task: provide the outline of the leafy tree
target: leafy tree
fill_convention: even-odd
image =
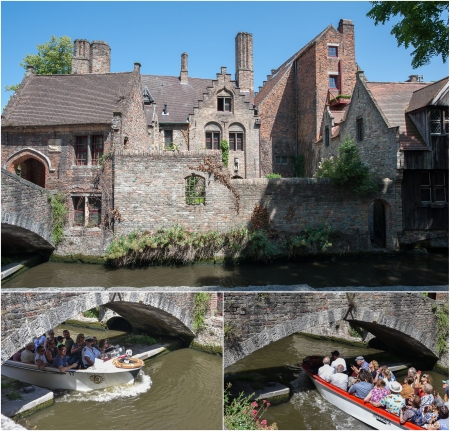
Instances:
[[[322,160],[315,174],[316,178],[331,178],[332,182],[337,185],[352,188],[354,192],[360,196],[369,196],[375,194],[378,189],[377,185],[371,177],[370,170],[368,164],[360,160],[359,150],[357,146],[351,138],[347,138],[339,148],[339,156],[336,158],[332,157]]]
[[[37,46],[38,54],[27,54],[19,65],[26,70],[28,65],[34,66],[36,75],[53,74],[71,74],[71,65],[73,54],[73,47],[71,38],[67,36],[62,36],[58,38],[52,35],[50,41],[43,44],[38,44]],[[19,85],[19,84],[5,86],[6,91],[16,91]]]
[[[413,56],[412,65],[414,69],[429,63],[432,56],[441,56],[444,64],[448,58],[449,34],[449,24],[448,13],[449,3],[446,1],[370,1],[373,7],[366,15],[375,20],[375,26],[380,23],[384,25],[390,18],[398,15],[403,17],[398,23],[394,25],[391,32],[396,38],[399,46],[404,45],[405,49],[411,45],[415,48],[411,55]],[[448,17],[445,23],[445,14]]]

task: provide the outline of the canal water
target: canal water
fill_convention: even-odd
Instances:
[[[124,286],[137,287],[160,286],[189,286],[196,287],[205,286],[242,287],[253,285],[260,286],[277,284],[282,285],[307,284],[313,288],[356,286],[393,286],[397,285],[414,286],[448,285],[449,271],[448,250],[422,255],[409,254],[369,255],[350,257],[306,258],[300,261],[268,264],[211,265],[169,266],[158,266],[138,268],[125,268],[115,269],[102,265],[48,262],[35,267],[2,284],[2,288],[65,287],[85,287],[92,286],[109,287]]]
[[[134,384],[90,392],[71,392],[58,397],[54,405],[30,416],[20,422],[28,428],[64,430],[112,429],[158,429],[222,429],[222,358],[187,348],[172,352],[161,357],[146,362],[143,370]]]
[[[225,381],[240,379],[245,380],[249,375],[261,374],[268,377],[270,381],[279,381],[286,374],[290,375],[291,397],[288,402],[278,405],[269,407],[263,418],[267,420],[270,425],[275,422],[280,430],[304,429],[321,430],[331,429],[363,430],[372,428],[348,415],[323,399],[306,374],[301,371],[289,371],[289,366],[301,364],[303,358],[309,355],[329,355],[336,348],[347,361],[348,365],[353,364],[356,357],[362,355],[367,359],[375,359],[382,365],[388,362],[402,362],[402,358],[395,358],[383,350],[340,344],[327,340],[316,340],[302,335],[296,334],[273,343],[251,354],[242,360],[225,369]],[[449,378],[443,375],[425,370],[421,371],[430,373],[435,383],[434,387],[444,396],[441,380]],[[407,373],[398,372],[393,374],[402,382],[401,376]],[[403,358],[405,362],[412,358]]]

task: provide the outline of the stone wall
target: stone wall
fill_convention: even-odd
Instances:
[[[46,248],[53,248],[53,244],[51,236],[52,226],[52,210],[49,204],[48,199],[50,193],[44,189],[9,172],[2,168],[1,173],[2,192],[1,195],[2,219],[2,235],[11,228],[17,227],[25,229],[37,235],[42,238],[42,246],[46,246]],[[1,245],[8,246],[10,252],[12,251],[14,238],[12,238]],[[26,239],[33,244],[38,240],[32,236]],[[3,240],[7,239],[3,236]]]
[[[311,224],[328,223],[336,230],[350,237],[352,251],[370,249],[368,226],[368,210],[370,201],[357,198],[353,193],[332,186],[328,180],[308,179],[272,179],[232,180],[232,184],[240,195],[240,209],[238,214],[236,210],[236,201],[232,193],[213,176],[190,168],[201,164],[205,153],[198,152],[161,154],[152,153],[138,154],[117,154],[115,164],[115,202],[123,217],[123,221],[116,225],[116,234],[128,233],[135,229],[152,230],[162,227],[168,227],[176,223],[195,230],[227,230],[233,227],[249,227],[252,214],[257,205],[264,205],[268,210],[273,228],[288,231],[298,231]],[[206,181],[206,196],[204,205],[187,205],[185,197],[185,178],[193,173],[202,176]]]

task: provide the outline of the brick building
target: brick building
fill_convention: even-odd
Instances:
[[[395,249],[399,246],[422,242],[428,246],[448,247],[448,150],[449,116],[448,77],[433,83],[419,82],[414,74],[405,82],[368,82],[362,71],[357,71],[357,78],[351,101],[342,114],[336,115],[327,105],[324,116],[322,136],[316,145],[317,153],[326,158],[337,155],[339,146],[347,136],[354,139],[359,148],[362,160],[367,162],[375,176],[383,179],[385,186],[380,196],[372,202],[369,212],[369,222],[372,241],[379,246]]]
[[[273,70],[255,97],[255,101],[261,120],[260,132],[261,170],[262,176],[272,172],[280,173],[284,176],[295,176],[293,157],[305,156],[305,167],[304,176],[313,177],[319,159],[315,153],[314,143],[319,137],[322,126],[322,118],[326,103],[333,101],[329,108],[336,112],[343,111],[348,99],[340,96],[350,96],[353,90],[356,70],[354,40],[354,26],[351,20],[341,19],[337,31],[331,24],[279,67]]]

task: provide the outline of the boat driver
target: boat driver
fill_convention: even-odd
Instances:
[[[83,365],[87,368],[94,365],[95,361],[95,359],[100,357],[101,354],[99,350],[94,346],[93,347],[94,338],[91,336],[87,336],[85,339],[86,346],[84,347],[82,351],[82,355]]]
[[[340,357],[340,355],[339,351],[335,350],[336,351],[331,352],[331,357],[332,361],[331,366],[332,367],[336,370],[337,366],[341,364],[343,367],[343,372],[345,372],[347,371],[346,362],[343,358]]]

